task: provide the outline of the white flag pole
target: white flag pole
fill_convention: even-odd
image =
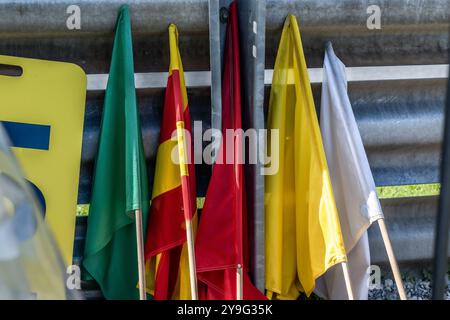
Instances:
[[[138,261],[139,286],[139,292],[140,300],[146,300],[146,289],[145,268],[144,247],[143,243],[142,212],[140,209],[135,210],[136,232],[137,251]]]
[[[342,266],[344,277],[346,288],[349,300],[354,300],[354,297],[351,282],[347,262],[342,262],[341,264]]]
[[[405,292],[398,265],[392,246],[387,230],[384,219],[382,218],[377,220],[380,230],[385,247],[394,277],[399,294],[401,300],[408,300]]]
[[[236,276],[236,300],[243,300],[243,282],[242,265],[240,264],[237,265]]]

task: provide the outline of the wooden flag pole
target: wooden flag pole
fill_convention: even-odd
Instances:
[[[399,269],[393,249],[387,230],[384,219],[378,219],[377,221],[379,226],[382,237],[388,257],[390,264],[394,277],[400,298],[402,300],[407,300],[407,297],[404,288],[401,276]]]
[[[188,151],[186,143],[184,120],[182,121],[177,121],[176,125],[177,129],[177,137],[179,161],[180,172],[181,178],[183,207],[185,220],[186,230],[187,246],[188,250],[189,270],[190,277],[191,295],[191,300],[198,300],[196,269],[193,232],[192,225],[192,218],[194,214],[192,211],[193,206],[191,202],[192,201],[189,180],[189,174],[187,156],[186,150]],[[182,113],[177,107],[177,119],[182,119]]]
[[[186,219],[186,229],[187,245],[188,253],[189,269],[191,288],[191,296],[192,300],[198,300],[197,282],[196,269],[195,256],[192,225],[192,220],[188,219]]]
[[[354,297],[351,282],[348,267],[347,262],[343,262],[341,263],[344,275],[345,285],[346,283],[346,288],[349,300],[354,300]]]
[[[169,27],[170,61],[170,72],[179,68],[179,77],[173,77],[174,93],[174,104],[176,116],[176,131],[180,173],[182,194],[182,199],[185,223],[186,231],[186,238],[188,253],[189,268],[191,295],[191,300],[198,300],[197,282],[193,232],[192,221],[195,212],[193,212],[194,206],[192,198],[193,197],[195,202],[195,190],[192,196],[189,176],[188,159],[188,152],[190,156],[193,151],[189,148],[186,142],[184,113],[187,106],[183,99],[183,93],[186,89],[181,80],[183,76],[183,67],[181,62],[181,58],[178,47],[178,32],[176,26],[172,24]],[[191,135],[189,133],[189,146],[192,145]]]
[[[236,274],[236,300],[243,300],[243,274],[242,265],[240,264],[237,265]]]
[[[138,263],[139,285],[139,290],[140,300],[146,300],[146,290],[145,267],[144,248],[143,239],[142,214],[142,210],[139,209],[135,210],[136,232],[137,249]]]

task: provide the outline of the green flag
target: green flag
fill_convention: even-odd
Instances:
[[[148,207],[149,203],[147,174],[135,94],[132,39],[128,6],[121,6],[116,24],[116,30],[108,83],[106,90],[98,153],[96,162],[88,221],[88,226],[83,264],[85,270],[100,286],[106,299],[138,299],[139,293],[137,288],[138,276],[136,233],[134,210],[142,208],[144,232],[147,224]]]

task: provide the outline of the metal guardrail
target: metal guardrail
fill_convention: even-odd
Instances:
[[[272,68],[281,30],[286,14],[293,13],[298,17],[304,50],[309,67],[321,66],[323,61],[323,43],[328,40],[333,42],[333,47],[337,55],[348,66],[390,65],[411,64],[437,64],[448,63],[447,54],[449,48],[448,35],[450,16],[450,8],[447,0],[430,0],[426,1],[416,0],[392,0],[388,1],[378,0],[369,1],[363,0],[304,0],[300,1],[280,0],[267,0],[266,35],[266,67]],[[366,9],[371,5],[378,5],[381,10],[381,29],[369,30],[366,23],[369,16]]]
[[[396,255],[402,266],[415,269],[430,266],[430,260],[433,258],[434,232],[438,198],[435,195],[431,197],[401,198],[399,199],[385,199],[381,201],[385,216],[390,237],[393,244]],[[369,234],[371,254],[371,263],[378,264],[384,265],[388,263],[380,232],[376,227],[369,228]]]
[[[295,14],[299,20],[308,67],[321,67],[323,58],[323,44],[328,40],[332,41],[336,53],[348,67],[418,65],[435,65],[448,63],[450,16],[450,3],[446,0],[393,0],[389,1],[375,0],[369,3],[381,7],[381,30],[369,30],[366,26],[368,1],[362,0],[265,0],[265,69],[272,70],[285,16],[289,13]],[[403,73],[403,77],[396,80],[353,81],[349,85],[350,97],[377,185],[394,185],[438,182],[446,79],[442,75],[425,79]],[[88,75],[106,74],[109,68],[116,15],[121,2],[112,0],[72,1],[41,1],[0,1],[0,54],[73,62],[80,65]],[[167,72],[169,53],[166,29],[170,22],[176,23],[180,31],[180,49],[186,71],[199,72],[210,71],[209,15],[208,0],[135,0],[126,2],[130,4],[132,23],[136,73]],[[421,265],[429,263],[432,253],[433,222],[436,214],[436,196],[419,198],[387,199],[382,201],[393,245],[401,265]],[[79,203],[88,203],[90,196],[90,184],[97,143],[104,93],[99,83],[97,88],[88,91],[82,156]],[[144,85],[137,90],[146,156],[148,162],[151,184],[163,102],[164,88]],[[203,131],[211,126],[211,92],[208,83],[195,76],[196,85],[188,88],[189,101],[193,120],[203,120]],[[387,259],[377,230],[370,230],[370,237],[373,263],[384,263]],[[67,6],[77,4],[81,10],[81,30],[68,30],[66,26]],[[198,196],[204,196],[210,175],[210,166],[200,164],[197,168]],[[81,259],[85,227],[85,217],[77,220],[75,260]],[[317,107],[320,101],[320,82],[312,84]],[[269,87],[267,83],[264,92],[266,106],[268,101]],[[386,72],[390,69],[376,69]]]

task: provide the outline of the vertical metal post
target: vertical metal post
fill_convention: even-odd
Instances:
[[[264,80],[265,58],[265,32],[266,0],[237,0],[240,32],[241,65],[243,125],[245,129],[256,129],[258,139],[248,141],[248,152],[245,170],[247,193],[247,200],[249,232],[250,266],[250,274],[256,287],[263,292],[265,287],[265,274],[264,199],[264,177],[261,173],[262,165],[258,155],[265,153],[265,141],[259,141],[260,130],[264,128]],[[248,163],[251,158],[256,159],[256,163]]]
[[[209,0],[209,37],[211,80],[211,128],[221,130],[221,114],[222,108],[221,104],[222,98],[221,94],[222,86],[223,55],[224,53],[225,38],[227,19],[226,21],[228,8],[232,0]],[[217,150],[218,145],[215,145],[215,150]]]
[[[244,129],[252,128],[258,130],[264,128],[264,79],[265,57],[265,26],[266,0],[237,0],[238,7],[241,65],[243,123]],[[251,277],[258,289],[264,292],[264,201],[264,178],[261,174],[261,163],[249,164],[247,160],[245,167],[249,232],[250,268]],[[223,58],[226,28],[227,9],[232,0],[209,0],[210,61],[211,65],[211,107],[212,111],[211,128],[221,129],[221,97]],[[258,153],[264,152],[265,145],[256,141],[250,141],[248,148],[248,153],[253,155],[258,161]]]
[[[444,298],[445,285],[445,277],[448,270],[448,258],[450,223],[450,139],[450,80],[447,87],[447,100],[445,114],[445,122],[442,152],[441,173],[441,187],[439,201],[439,207],[436,225],[435,246],[433,270],[433,291],[432,298],[436,300],[440,300]]]

